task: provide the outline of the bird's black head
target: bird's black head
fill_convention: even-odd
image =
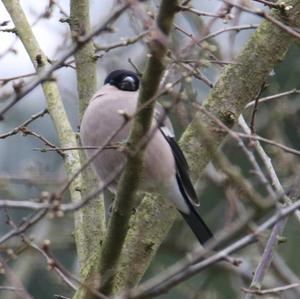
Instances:
[[[115,86],[119,89],[125,91],[137,91],[139,87],[139,80],[140,82],[138,75],[134,72],[127,70],[115,70],[110,73],[106,78],[104,82],[104,84],[109,84]]]

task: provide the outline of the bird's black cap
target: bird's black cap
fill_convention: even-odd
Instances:
[[[139,88],[139,81],[140,81],[139,77],[135,72],[127,70],[121,69],[119,70],[115,70],[110,73],[106,78],[104,82],[104,84],[109,84],[115,86],[119,89],[125,91],[137,91]]]

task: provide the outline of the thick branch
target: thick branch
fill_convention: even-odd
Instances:
[[[83,47],[75,53],[76,70],[77,78],[77,88],[80,101],[79,104],[80,115],[82,115],[89,102],[96,90],[97,77],[96,74],[96,64],[95,51],[92,38],[89,41],[85,43]],[[71,0],[71,8],[70,23],[72,38],[75,44],[85,35],[90,34],[91,30],[90,25],[89,2],[88,0]]]
[[[140,149],[136,155],[128,157],[127,164],[121,177],[118,186],[117,194],[112,216],[109,223],[107,235],[103,245],[101,260],[101,275],[110,275],[101,291],[107,294],[111,293],[122,247],[128,230],[130,217],[135,204],[134,200],[138,186],[141,171],[143,162],[143,151]],[[138,109],[155,96],[165,67],[163,61],[167,50],[166,39],[171,29],[176,9],[177,1],[169,0],[164,0],[161,5],[158,17],[156,23],[158,27],[153,30],[157,30],[157,34],[152,34],[157,38],[152,40],[150,45],[151,51],[151,56],[149,60],[144,74],[142,80],[138,101]],[[150,128],[152,120],[152,116],[155,102],[153,100],[146,108],[136,115],[129,135],[128,144],[133,153],[139,142],[146,135]]]
[[[91,201],[85,206],[75,213],[75,230],[76,246],[78,254],[80,266],[81,278],[84,281],[89,281],[94,274],[93,273],[98,272],[98,267],[100,255],[100,244],[102,243],[105,232],[104,209],[102,197],[103,196],[99,195]],[[85,109],[96,90],[96,60],[94,54],[93,40],[89,39],[75,54],[77,82],[77,88],[79,99],[79,115],[81,119]],[[78,44],[83,37],[91,34],[89,7],[89,0],[72,0],[70,9],[71,13],[70,18],[70,25],[72,37],[74,44]],[[91,168],[91,166],[82,171],[82,178],[83,186],[81,192],[83,196],[87,195],[91,190],[98,188],[99,182]],[[73,298],[84,298],[86,292],[85,288],[80,287]],[[84,165],[86,161],[86,157],[83,151],[80,151],[80,156],[81,164]]]
[[[34,35],[18,0],[4,0],[3,2],[13,21],[18,35],[22,42],[34,66],[38,73],[43,73],[49,66],[48,59],[41,49]],[[56,82],[52,80],[50,81],[44,81],[42,85],[45,96],[47,102],[48,110],[51,116],[58,135],[61,146],[66,147],[76,147],[77,145],[76,139],[66,114]],[[79,155],[77,151],[72,151],[74,152],[66,153],[64,162],[68,178],[71,177],[74,172],[81,167],[80,166]],[[81,196],[80,192],[81,184],[81,177],[79,176],[72,183],[69,188],[72,200],[75,201],[80,200]]]
[[[250,39],[240,54],[236,59],[236,64],[227,66],[222,75],[206,99],[203,104],[206,109],[214,114],[228,126],[233,126],[247,103],[254,99],[270,72],[283,58],[289,48],[296,39],[285,31],[279,28],[270,22],[264,21]],[[210,159],[210,154],[202,143],[197,130],[197,123],[199,120],[210,128],[215,128],[213,121],[206,116],[197,114],[195,118],[184,134],[181,140],[181,144],[186,154],[195,179],[197,178]],[[276,16],[283,22],[296,27],[300,25],[300,1],[296,0],[285,3],[294,7],[291,11],[281,16],[276,12]],[[211,130],[211,135],[217,145],[221,143],[226,134],[224,133]]]

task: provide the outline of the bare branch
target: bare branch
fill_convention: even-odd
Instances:
[[[80,49],[84,45],[94,37],[107,30],[108,26],[109,26],[126,10],[127,10],[130,5],[131,4],[127,3],[119,7],[114,11],[109,19],[105,23],[100,25],[94,29],[91,33],[80,38],[80,41],[69,50],[65,52],[59,60],[58,60],[51,66],[39,74],[39,78],[38,78],[30,83],[17,94],[13,95],[10,100],[12,102],[4,108],[4,109],[0,111],[0,120],[3,119],[5,113],[19,101],[37,86],[42,82],[49,79],[50,75],[56,70],[61,67],[61,66],[66,60]]]
[[[248,30],[255,29],[260,25],[258,24],[247,24],[245,25],[240,25],[227,27],[223,29],[213,32],[205,36],[200,38],[197,42],[197,44],[199,44],[208,39],[210,39],[216,37],[216,36],[221,34],[225,32],[232,31],[240,32],[242,30]]]
[[[117,265],[125,239],[128,227],[132,209],[134,206],[134,199],[137,190],[142,167],[143,157],[143,151],[140,149],[134,157],[128,157],[125,168],[118,184],[117,193],[112,215],[109,223],[106,237],[103,244],[100,265],[102,275],[107,274],[109,270],[113,273],[104,284],[101,289],[106,295],[112,292]],[[155,102],[152,102],[149,106],[148,101],[156,95],[164,69],[164,65],[163,60],[167,50],[166,38],[169,34],[173,23],[173,19],[176,12],[177,1],[169,0],[162,0],[157,20],[156,39],[153,34],[153,39],[150,44],[151,55],[142,79],[141,88],[139,94],[137,110],[147,104],[147,109],[140,110],[133,121],[128,140],[128,144],[131,150],[135,151],[137,146],[142,138],[147,135],[151,125],[154,106]]]
[[[49,113],[48,110],[49,109],[45,109],[40,112],[31,116],[30,118],[22,123],[17,127],[10,131],[6,133],[4,133],[0,135],[0,139],[3,139],[9,136],[15,135],[21,131],[21,128],[23,128],[27,126],[35,120],[39,118],[44,116],[45,114]]]
[[[15,292],[20,299],[33,299],[33,298],[27,291],[24,287],[22,283],[15,274],[8,266],[4,260],[2,259],[0,259],[0,264],[3,268],[9,281],[12,286],[10,289],[6,287],[2,288],[5,290],[11,290]],[[0,290],[1,292],[1,288],[0,286]]]
[[[257,9],[252,9],[246,6],[242,5],[239,4],[230,0],[221,0],[225,3],[231,5],[249,13],[257,15],[262,17],[274,24],[284,31],[297,38],[298,39],[300,39],[300,34],[295,30],[291,27],[286,25],[271,15],[260,9],[256,8]],[[283,12],[288,13],[293,7],[293,6],[286,2],[284,5]]]
[[[295,203],[288,207],[280,210],[258,227],[255,232],[247,235],[218,252],[208,257],[203,260],[202,251],[196,251],[193,255],[179,263],[166,270],[157,276],[145,282],[136,288],[123,294],[118,295],[116,299],[142,299],[154,297],[168,290],[193,275],[222,260],[226,257],[252,243],[256,240],[256,236],[268,228],[271,227],[286,217],[300,207],[300,200],[297,200]]]
[[[287,196],[283,187],[280,182],[278,177],[272,164],[270,157],[268,156],[259,142],[257,138],[255,142],[255,147],[260,157],[265,165],[267,171],[272,181],[272,184],[277,192],[281,197],[284,203],[289,205],[292,203],[291,199]],[[248,135],[250,131],[250,130],[245,121],[242,115],[241,115],[239,119],[239,124]],[[300,221],[300,213],[299,211],[295,211],[295,216],[299,223]],[[257,136],[252,134],[253,137]]]
[[[258,101],[259,105],[261,103],[268,102],[274,100],[276,100],[282,97],[289,96],[287,95],[299,94],[300,92],[300,90],[294,89],[284,92],[269,96],[261,98]],[[255,103],[255,101],[252,101],[248,103],[245,108],[248,108],[254,105]]]
[[[145,37],[149,34],[149,33],[148,29],[147,31],[143,32],[132,38],[125,39],[119,43],[113,44],[115,45],[105,46],[105,47],[95,44],[95,48],[96,52],[101,52],[99,51],[108,52],[114,49],[122,47],[126,47],[126,46],[134,44],[139,41]]]
[[[74,216],[75,230],[75,237],[82,279],[85,279],[82,274],[87,262],[90,257],[90,251],[97,252],[105,233],[104,210],[103,199],[100,193],[93,201],[83,207],[83,209],[77,211]],[[77,89],[79,100],[79,119],[81,119],[90,99],[96,91],[97,85],[97,78],[95,50],[92,37],[90,40],[85,42],[79,50],[75,52],[75,58],[77,82]],[[76,44],[81,43],[82,38],[91,34],[90,15],[90,0],[72,0],[70,3],[70,16],[69,23],[71,31],[73,43]],[[99,186],[99,182],[91,168],[88,168],[84,170],[80,167],[77,172],[81,174],[83,184],[81,192],[83,198],[92,190]],[[85,165],[86,160],[85,152],[81,151],[79,153],[81,165]]]
[[[296,283],[294,283],[289,285],[278,287],[267,289],[261,289],[263,290],[253,288],[253,289],[246,288],[242,288],[243,291],[250,294],[263,295],[268,295],[277,294],[277,295],[282,292],[295,288],[297,288],[300,286],[300,282]]]
[[[26,218],[19,226],[14,229],[10,231],[0,238],[0,244],[4,243],[6,241],[12,237],[18,235],[22,233],[28,229],[43,218],[46,215],[47,211],[46,209],[42,209]]]

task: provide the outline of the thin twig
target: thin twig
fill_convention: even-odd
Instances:
[[[231,5],[249,13],[260,16],[274,24],[281,29],[287,33],[288,33],[299,40],[300,38],[300,34],[295,30],[291,27],[286,25],[272,16],[268,14],[264,11],[260,9],[252,9],[243,5],[240,5],[239,3],[231,1],[232,0],[223,0],[221,1],[225,3]],[[286,6],[283,8],[286,9]]]
[[[294,89],[284,92],[269,96],[261,98],[258,101],[259,104],[270,101],[275,100],[282,97],[294,94],[300,94],[300,90]],[[248,108],[254,105],[255,103],[255,101],[251,101],[244,107],[247,108]]]
[[[291,205],[292,201],[286,194],[283,187],[280,182],[275,170],[273,166],[270,158],[266,153],[261,145],[257,139],[254,144],[257,151],[264,164],[267,171],[271,179],[272,183],[273,187],[274,186],[277,193],[282,195],[281,197],[285,204]],[[239,124],[245,132],[249,134],[250,130],[247,124],[242,115],[239,118]],[[295,211],[295,216],[299,223],[300,221],[300,213],[299,211]],[[253,135],[254,137],[257,135]]]
[[[33,115],[27,120],[22,123],[17,127],[10,131],[6,133],[4,133],[0,135],[0,139],[3,139],[9,136],[11,136],[16,134],[20,132],[22,127],[23,128],[26,127],[35,120],[39,118],[44,116],[44,115],[49,113],[47,108],[38,113]]]
[[[292,205],[278,211],[271,217],[259,226],[254,232],[247,235],[218,252],[206,258],[205,260],[201,261],[202,257],[202,251],[196,251],[194,255],[172,266],[155,277],[143,283],[136,288],[116,296],[116,299],[140,299],[151,298],[165,292],[171,288],[195,274],[218,262],[223,260],[225,256],[229,256],[233,253],[256,241],[257,236],[267,229],[286,217],[300,207],[300,201],[299,199]]]
[[[256,160],[253,154],[248,150],[238,134],[236,134],[229,128],[218,119],[218,118],[201,106],[202,107],[198,107],[199,110],[203,112],[208,116],[219,126],[223,129],[237,142],[239,146],[246,156],[253,167],[255,171],[255,173],[259,179],[265,187],[273,201],[276,202],[282,195],[283,197],[283,193],[282,191],[277,194],[273,190],[272,186],[264,174]]]
[[[93,150],[98,149],[101,147],[99,146],[88,146],[84,147],[71,147],[65,148],[61,147],[49,148],[33,148],[33,150],[38,151],[44,152],[55,151],[64,151],[81,150]],[[110,149],[120,149],[122,148],[122,144],[113,144],[109,145],[106,145],[103,149],[103,150]]]
[[[62,280],[68,286],[73,290],[77,291],[77,287],[70,279],[74,280],[73,275],[72,275],[65,269],[64,268],[49,251],[48,246],[49,248],[49,240],[45,240],[42,247],[40,247],[32,241],[23,235],[23,240],[32,248],[38,252],[45,258],[50,269],[54,269],[56,273]],[[76,282],[78,281],[76,278]]]
[[[6,78],[0,78],[0,83],[2,86],[13,80],[25,78],[37,75],[37,73],[35,72],[31,73],[15,76]]]
[[[178,7],[180,10],[190,12],[197,15],[197,16],[212,17],[219,18],[223,19],[224,18],[224,14],[216,13],[212,13],[208,12],[200,11],[194,8],[189,6],[179,5],[178,6]]]
[[[126,47],[126,46],[134,44],[145,37],[149,34],[149,33],[148,29],[147,31],[143,32],[132,38],[125,39],[119,43],[112,45],[103,47],[96,44],[95,43],[95,48],[96,52],[105,51],[103,52],[108,52],[114,49],[122,47]]]
[[[9,282],[13,287],[11,290],[13,290],[16,294],[18,298],[23,299],[33,299],[33,298],[29,293],[24,286],[22,282],[18,277],[9,267],[3,259],[0,259],[1,268],[4,269],[5,273],[5,276]],[[1,291],[1,287],[0,289]]]
[[[201,38],[197,41],[197,44],[199,44],[206,40],[217,36],[225,32],[232,31],[236,31],[237,33],[242,30],[248,30],[255,29],[260,25],[258,24],[248,24],[244,25],[238,25],[224,28],[217,31],[211,33]]]
[[[57,149],[55,145],[51,143],[51,142],[41,135],[31,130],[26,127],[20,127],[19,130],[21,132],[25,135],[24,136],[30,135],[35,137],[42,141],[44,143],[55,151],[63,158],[65,157],[65,156],[64,152],[59,149]]]
[[[278,243],[278,238],[282,233],[285,227],[287,220],[287,218],[282,218],[273,226],[271,234],[264,249],[263,254],[259,263],[258,264],[251,282],[251,287],[260,288],[264,277],[272,261],[273,254],[275,253],[276,246]],[[254,297],[249,293],[245,295],[245,299],[250,299]]]
[[[16,235],[18,235],[22,233],[28,229],[36,223],[46,215],[47,211],[46,209],[42,209],[35,213],[34,213],[28,217],[24,220],[23,221],[21,225],[10,231],[0,238],[0,244],[4,243],[6,241],[12,237]]]
[[[16,292],[17,291],[21,291],[25,290],[21,288],[17,288],[10,286],[0,286],[0,290],[2,291],[3,290]]]
[[[255,288],[251,289],[247,288],[241,288],[243,292],[259,295],[268,295],[277,294],[291,289],[300,287],[300,282],[295,283],[284,286],[267,289],[264,289],[260,290]]]
[[[260,288],[264,277],[271,263],[278,241],[278,236],[281,235],[285,227],[287,219],[282,219],[276,223],[272,230],[271,234],[264,249],[263,254],[259,263],[256,268],[254,276],[251,283],[251,287]],[[258,141],[256,141],[255,146],[261,158],[264,163],[272,181],[272,184],[277,192],[282,195],[282,197],[286,203],[291,204],[291,200],[287,198],[287,197],[275,171],[270,159],[267,155],[262,147]],[[251,130],[247,125],[242,115],[241,115],[239,119],[239,123],[240,125],[246,133],[249,133]],[[245,299],[249,299],[253,297],[249,292],[245,297]]]
[[[287,6],[286,5],[285,3],[275,3],[271,1],[263,0],[252,0],[260,3],[261,3],[269,7],[270,8],[274,8],[283,9]]]
[[[48,79],[53,72],[59,68],[65,61],[82,47],[95,36],[99,35],[101,33],[106,31],[108,27],[122,15],[124,11],[128,9],[130,5],[129,2],[119,7],[113,12],[111,16],[105,23],[100,25],[94,29],[91,33],[83,37],[81,37],[77,44],[70,49],[65,52],[59,60],[58,60],[50,67],[45,71],[39,74],[39,78],[31,82],[24,88],[20,92],[16,94],[11,97],[11,102],[4,108],[0,112],[0,120],[3,119],[5,113],[10,109],[20,100],[42,82]]]
[[[224,173],[229,177],[231,181],[235,184],[242,190],[245,195],[245,198],[249,200],[254,203],[256,207],[265,208],[269,207],[274,203],[268,198],[263,198],[259,192],[257,192],[247,179],[243,177],[240,171],[237,167],[232,166],[231,162],[223,155],[219,154],[216,149],[212,144],[212,140],[209,139],[210,137],[209,133],[206,128],[199,123],[198,125],[198,129],[211,155],[213,155],[214,160]],[[194,103],[193,106],[198,110],[211,119],[217,126],[223,128],[227,133],[231,132],[219,119],[201,105]]]
[[[250,125],[251,133],[254,134],[255,134],[255,117],[256,113],[258,110],[258,108],[259,98],[264,88],[265,84],[265,82],[264,81],[256,97],[255,98],[254,103],[254,107],[252,113]]]

